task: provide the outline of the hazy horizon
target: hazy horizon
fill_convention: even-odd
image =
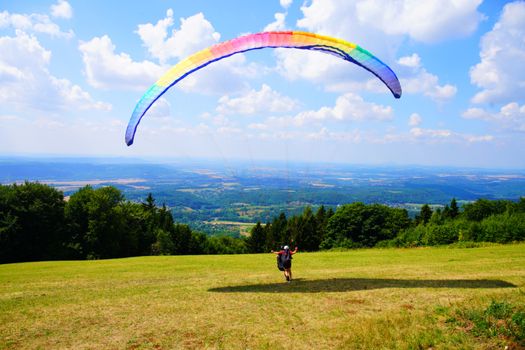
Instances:
[[[327,162],[320,160],[314,160],[310,161],[304,160],[264,159],[234,158],[226,160],[219,158],[204,158],[192,157],[194,158],[146,156],[141,157],[135,156],[103,155],[46,154],[16,154],[12,155],[0,154],[0,162],[9,160],[18,161],[53,161],[76,162],[87,161],[108,163],[143,164],[172,164],[177,163],[187,165],[211,164],[220,165],[226,167],[230,164],[236,164],[245,165],[252,163],[251,165],[266,165],[283,166],[304,165],[317,166],[330,165],[339,167],[388,168],[393,168],[408,169],[412,168],[435,169],[447,169],[461,171],[471,170],[490,171],[508,171],[525,172],[525,166],[521,167],[473,166],[462,166],[446,164],[427,164],[387,162],[381,163],[354,163],[331,161],[333,162]]]

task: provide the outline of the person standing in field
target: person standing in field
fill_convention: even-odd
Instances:
[[[292,278],[292,273],[291,269],[292,263],[292,255],[296,254],[299,248],[295,247],[294,251],[290,250],[289,246],[285,245],[280,251],[276,252],[272,250],[271,252],[277,255],[279,270],[280,268],[280,271],[282,266],[282,271],[284,271],[284,276],[287,282],[291,282]]]

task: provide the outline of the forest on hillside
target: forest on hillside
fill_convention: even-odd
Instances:
[[[479,199],[459,207],[455,199],[443,208],[434,210],[428,205],[423,205],[418,215],[412,220],[405,209],[395,208],[380,204],[349,203],[335,208],[321,206],[315,210],[308,206],[298,215],[286,216],[283,212],[265,223],[259,222],[252,228],[249,237],[211,236],[193,230],[187,225],[174,222],[170,209],[165,204],[159,205],[150,193],[142,202],[128,201],[119,189],[109,186],[95,189],[85,185],[66,200],[62,192],[45,184],[27,182],[23,184],[0,185],[0,263],[46,260],[111,258],[148,255],[257,253],[266,252],[286,244],[299,247],[303,251],[327,250],[337,248],[384,247],[406,247],[448,244],[458,242],[490,242],[505,243],[525,240],[525,197],[516,201]]]

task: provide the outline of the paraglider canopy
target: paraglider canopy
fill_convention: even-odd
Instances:
[[[333,55],[362,67],[372,73],[385,84],[396,98],[401,98],[402,90],[398,79],[393,70],[369,52],[355,44],[340,39],[308,32],[292,31],[285,32],[265,32],[247,35],[231,40],[220,43],[200,51],[184,59],[174,66],[146,91],[137,104],[133,112],[126,131],[125,140],[128,146],[132,145],[138,125],[145,114],[155,101],[171,87],[190,74],[214,62],[238,53],[265,48],[290,48],[319,51]]]

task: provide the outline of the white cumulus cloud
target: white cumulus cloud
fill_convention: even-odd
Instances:
[[[481,40],[480,62],[471,68],[470,73],[471,82],[482,89],[473,97],[472,102],[477,103],[505,103],[511,101],[525,102],[525,71],[523,63],[525,59],[525,2],[521,1],[505,4],[501,16],[490,32],[486,33]]]
[[[410,134],[414,136],[415,137],[420,137],[439,138],[448,138],[452,136],[453,134],[450,130],[442,129],[425,129],[417,127],[413,127],[415,128],[410,129]]]
[[[298,20],[297,25],[308,30],[341,37],[358,43],[368,49],[383,54],[388,51],[381,50],[382,47],[396,48],[400,43],[400,37],[406,36],[412,39],[422,42],[433,42],[460,37],[473,33],[484,17],[477,9],[482,0],[428,0],[424,1],[412,0],[313,0],[300,7],[304,17]]]
[[[419,55],[415,53],[410,56],[406,56],[402,57],[397,61],[400,65],[412,68],[417,68],[421,67],[421,59]]]
[[[280,0],[280,5],[284,8],[288,8],[293,2],[293,0]]]
[[[136,32],[140,37],[151,56],[159,60],[162,65],[174,58],[182,59],[218,42],[221,36],[214,28],[212,24],[205,17],[203,13],[198,13],[192,16],[180,19],[181,23],[180,28],[169,31],[174,26],[173,9],[168,9],[165,18],[161,19],[155,24],[148,23],[139,25]],[[266,73],[268,69],[257,64],[249,62],[243,54],[237,54],[212,64],[185,77],[176,87],[184,91],[202,94],[220,94],[233,93],[249,89],[246,80]],[[151,71],[151,62],[146,61],[139,64],[146,70]]]
[[[466,119],[476,119],[488,121],[494,123],[503,129],[512,131],[525,132],[525,104],[520,106],[517,102],[511,102],[501,107],[499,111],[495,112],[490,112],[481,108],[471,108],[465,111],[462,116]]]
[[[462,116],[466,119],[474,119],[487,120],[491,120],[495,119],[492,114],[488,112],[481,108],[470,108],[464,112]]]
[[[74,36],[72,29],[66,32],[61,31],[60,27],[50,19],[48,15],[42,14],[18,14],[16,13],[12,14],[5,10],[0,13],[0,28],[8,28],[10,27],[16,30],[21,30],[25,32],[40,33],[46,34],[55,37],[60,37],[68,39]]]
[[[167,32],[174,25],[173,10],[169,9],[166,14],[165,18],[160,20],[155,24],[148,23],[139,25],[137,31],[138,34],[151,55],[164,63],[173,58],[183,58],[209,46],[218,42],[220,38],[220,34],[216,32],[212,24],[204,17],[203,13],[198,13],[187,18],[180,18],[181,24],[179,29],[173,29],[171,33]]]
[[[477,9],[483,0],[427,0],[423,1],[413,0],[364,0],[355,2],[357,17],[360,22],[377,28],[389,35],[406,35],[415,40],[428,43],[440,41],[451,38],[464,37],[474,32],[484,17]]]
[[[109,36],[105,35],[101,37],[96,37],[86,42],[80,42],[79,49],[82,54],[85,75],[89,84],[95,88],[111,89],[115,88],[120,89],[144,91],[154,83],[170,68],[147,60],[141,61],[135,61],[126,53],[116,53],[114,44]],[[177,84],[175,87],[187,92],[195,92],[201,94],[223,94],[247,90],[246,80],[265,73],[267,69],[255,63],[249,63],[244,55],[238,54],[212,64],[191,74]]]
[[[454,143],[467,143],[467,144],[483,142],[490,142],[494,140],[494,135],[475,135],[456,132],[448,129],[428,129],[415,127],[410,129],[409,134],[408,141],[415,141],[431,143],[441,142]],[[402,140],[403,138],[399,139]]]
[[[309,5],[303,5],[302,10],[304,17],[298,21],[298,26],[312,29],[316,29],[325,33],[335,35],[350,35],[354,32],[359,32],[360,37],[364,31],[374,29],[389,36],[407,36],[415,40],[423,42],[433,42],[468,35],[474,31],[484,16],[476,10],[482,0],[428,0],[424,1],[412,0],[359,0],[355,1],[339,0],[313,0]]]
[[[313,0],[304,3],[301,9],[303,16],[296,23],[298,27],[314,32],[341,38],[358,44],[371,52],[384,62],[394,68],[396,63],[407,68],[414,68],[420,67],[420,58],[416,56],[404,57],[400,62],[395,62],[396,53],[403,42],[408,38],[422,42],[430,43],[464,36],[473,33],[484,16],[477,9],[482,0],[430,0],[426,1],[408,0]],[[277,51],[278,69],[288,79],[302,79],[311,81],[317,84],[323,84],[327,90],[341,92],[364,90],[379,92],[389,91],[382,84],[360,69],[350,68],[347,62],[339,62],[334,58],[308,52],[299,52],[295,50]],[[436,76],[419,68],[419,75],[407,80],[409,93],[424,89],[422,93],[436,100],[444,100],[453,97],[457,91],[456,87],[450,84],[439,84]]]
[[[421,124],[422,120],[421,116],[417,113],[412,113],[414,114],[410,115],[408,123],[409,126],[417,126]]]
[[[430,73],[422,66],[420,57],[416,54],[412,54],[411,56],[401,57],[398,61],[400,68],[398,71],[400,77],[400,81],[403,88],[403,93],[416,94],[422,94],[431,98],[437,101],[443,101],[451,98],[455,96],[457,92],[456,86],[449,84],[439,85],[439,78],[435,75]]]
[[[88,83],[94,87],[108,89],[114,88],[136,90],[144,90],[153,84],[164,72],[166,68],[149,61],[135,62],[127,53],[115,53],[115,47],[109,37],[107,35],[100,37],[96,37],[86,42],[80,42],[79,49],[82,54],[84,69]]]
[[[275,31],[284,30],[286,27],[285,21],[287,13],[276,12],[274,16],[275,20],[275,21],[265,26],[264,31]]]
[[[55,77],[50,73],[48,68],[51,58],[51,52],[42,47],[36,38],[18,30],[15,37],[4,36],[0,38],[0,88],[0,100],[2,104],[6,104],[21,109],[28,109],[48,111],[55,111],[69,109],[88,109],[111,110],[110,104],[93,100],[89,93],[83,90],[80,86],[73,84],[69,80]]]
[[[358,95],[352,93],[348,93],[338,97],[333,107],[323,107],[316,111],[308,111],[302,112],[295,116],[294,119],[296,125],[302,125],[306,123],[323,121],[326,120],[336,120],[341,121],[345,120],[358,121],[373,120],[382,121],[391,120],[393,117],[393,110],[391,106],[384,106],[368,102]]]
[[[69,19],[72,18],[73,14],[73,10],[70,4],[65,0],[57,0],[59,1],[55,4],[51,6],[51,13],[53,17]]]
[[[241,96],[232,98],[229,96],[224,96],[219,99],[219,104],[216,109],[217,112],[223,114],[230,114],[253,115],[268,112],[277,113],[290,112],[298,106],[298,102],[273,90],[273,89],[264,83],[259,91],[253,89]]]

